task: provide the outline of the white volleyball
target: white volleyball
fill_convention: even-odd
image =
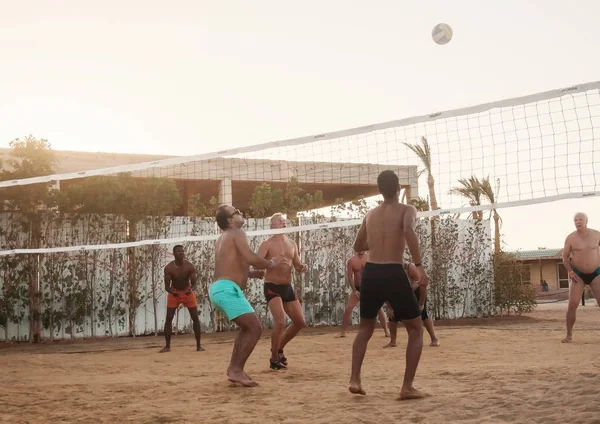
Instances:
[[[453,31],[450,25],[444,23],[440,23],[435,25],[432,31],[432,37],[435,42],[440,45],[446,44],[451,40],[453,35]]]

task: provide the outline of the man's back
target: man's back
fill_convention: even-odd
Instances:
[[[375,263],[403,263],[406,241],[404,235],[404,216],[407,210],[413,207],[397,203],[384,203],[371,210],[367,215],[365,220],[369,253],[368,262]]]
[[[230,229],[223,232],[215,244],[215,271],[214,276],[215,280],[222,279],[226,279],[231,280],[238,284],[240,287],[245,288],[248,274],[248,265],[237,248],[235,239],[240,236],[241,229]]]

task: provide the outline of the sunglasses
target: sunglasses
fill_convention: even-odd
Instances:
[[[240,210],[236,208],[228,217],[231,218],[237,214],[239,215],[243,215],[242,214]]]

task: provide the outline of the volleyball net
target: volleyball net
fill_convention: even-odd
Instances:
[[[249,236],[275,233],[308,231],[326,227],[357,226],[360,217],[344,212],[359,199],[370,207],[379,199],[375,180],[382,170],[391,169],[399,176],[403,201],[415,204],[421,216],[453,214],[594,196],[599,193],[600,149],[600,81],[466,108],[321,134],[230,149],[191,156],[175,157],[109,167],[1,181],[0,194],[5,205],[4,226],[10,228],[10,216],[24,211],[23,198],[30,212],[36,195],[49,191],[55,193],[44,224],[46,233],[33,246],[23,239],[4,241],[0,256],[29,253],[54,253],[214,240],[218,235],[217,229],[192,234],[187,225],[179,225],[180,230],[134,229],[129,226],[151,221],[150,216],[188,215],[213,218],[216,205],[229,203],[241,209],[247,216],[260,217],[276,211],[290,212],[304,217],[319,216],[321,221],[291,226],[284,230],[249,228]],[[122,221],[106,239],[83,234],[83,216],[92,214]],[[212,145],[210,140],[203,140],[203,145]],[[72,216],[69,224],[64,216]],[[95,243],[81,243],[93,239]]]
[[[568,199],[592,197],[599,195],[600,155],[600,81],[562,89],[460,109],[327,133],[182,157],[122,159],[103,156],[105,167],[94,166],[58,155],[56,167],[45,175],[30,175],[33,168],[51,169],[40,150],[22,145],[4,158],[4,180],[0,182],[0,198],[5,206],[0,221],[0,320],[8,338],[20,338],[23,332],[57,338],[158,332],[162,327],[165,299],[163,269],[175,245],[184,244],[187,257],[198,269],[199,311],[207,330],[220,330],[230,325],[217,318],[205,295],[214,273],[214,241],[220,234],[213,215],[220,204],[231,204],[244,212],[250,244],[254,252],[270,234],[289,232],[299,244],[303,261],[309,264],[309,273],[295,281],[310,325],[339,323],[346,299],[344,265],[353,254],[352,243],[364,213],[380,201],[376,181],[381,170],[393,170],[399,177],[402,201],[416,206],[420,217],[449,216]],[[446,228],[451,236],[437,238],[438,260],[446,268],[434,270],[430,312],[438,319],[494,313],[494,278],[490,263],[489,220],[482,225],[455,219]],[[247,295],[263,320],[269,319],[261,288],[250,283]],[[286,229],[270,230],[268,217],[275,212],[285,212],[291,221]],[[424,264],[428,267],[433,245],[422,239]],[[460,297],[448,302],[453,281],[461,281],[461,289],[451,292]],[[426,238],[430,227],[425,219],[420,222],[419,235]],[[208,139],[201,144],[217,147]]]

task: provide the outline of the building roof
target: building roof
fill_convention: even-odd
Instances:
[[[552,249],[544,249],[530,250],[518,251],[514,252],[518,259],[523,260],[529,260],[552,259],[560,259],[562,256],[562,248],[556,248]]]
[[[198,194],[204,202],[209,201],[213,197],[220,199],[222,180],[230,180],[229,193],[236,207],[243,211],[248,209],[254,190],[263,183],[267,183],[274,189],[285,189],[291,177],[295,177],[300,188],[307,193],[321,192],[323,196],[323,208],[334,204],[377,195],[377,176],[382,170],[391,169],[398,175],[401,187],[408,190],[407,198],[418,198],[418,170],[416,165],[388,165],[369,163],[354,163],[256,159],[252,158],[230,158],[218,157],[216,158],[151,168],[131,172],[134,177],[160,176],[175,180],[183,201],[181,213],[187,214],[188,205],[187,200]],[[53,150],[57,160],[56,169],[57,174],[79,172],[102,168],[110,168],[119,166],[174,158],[174,156],[96,152],[84,152]],[[60,181],[59,189],[65,189],[70,185],[78,182],[78,179]],[[10,156],[11,148],[0,148],[0,160]]]

